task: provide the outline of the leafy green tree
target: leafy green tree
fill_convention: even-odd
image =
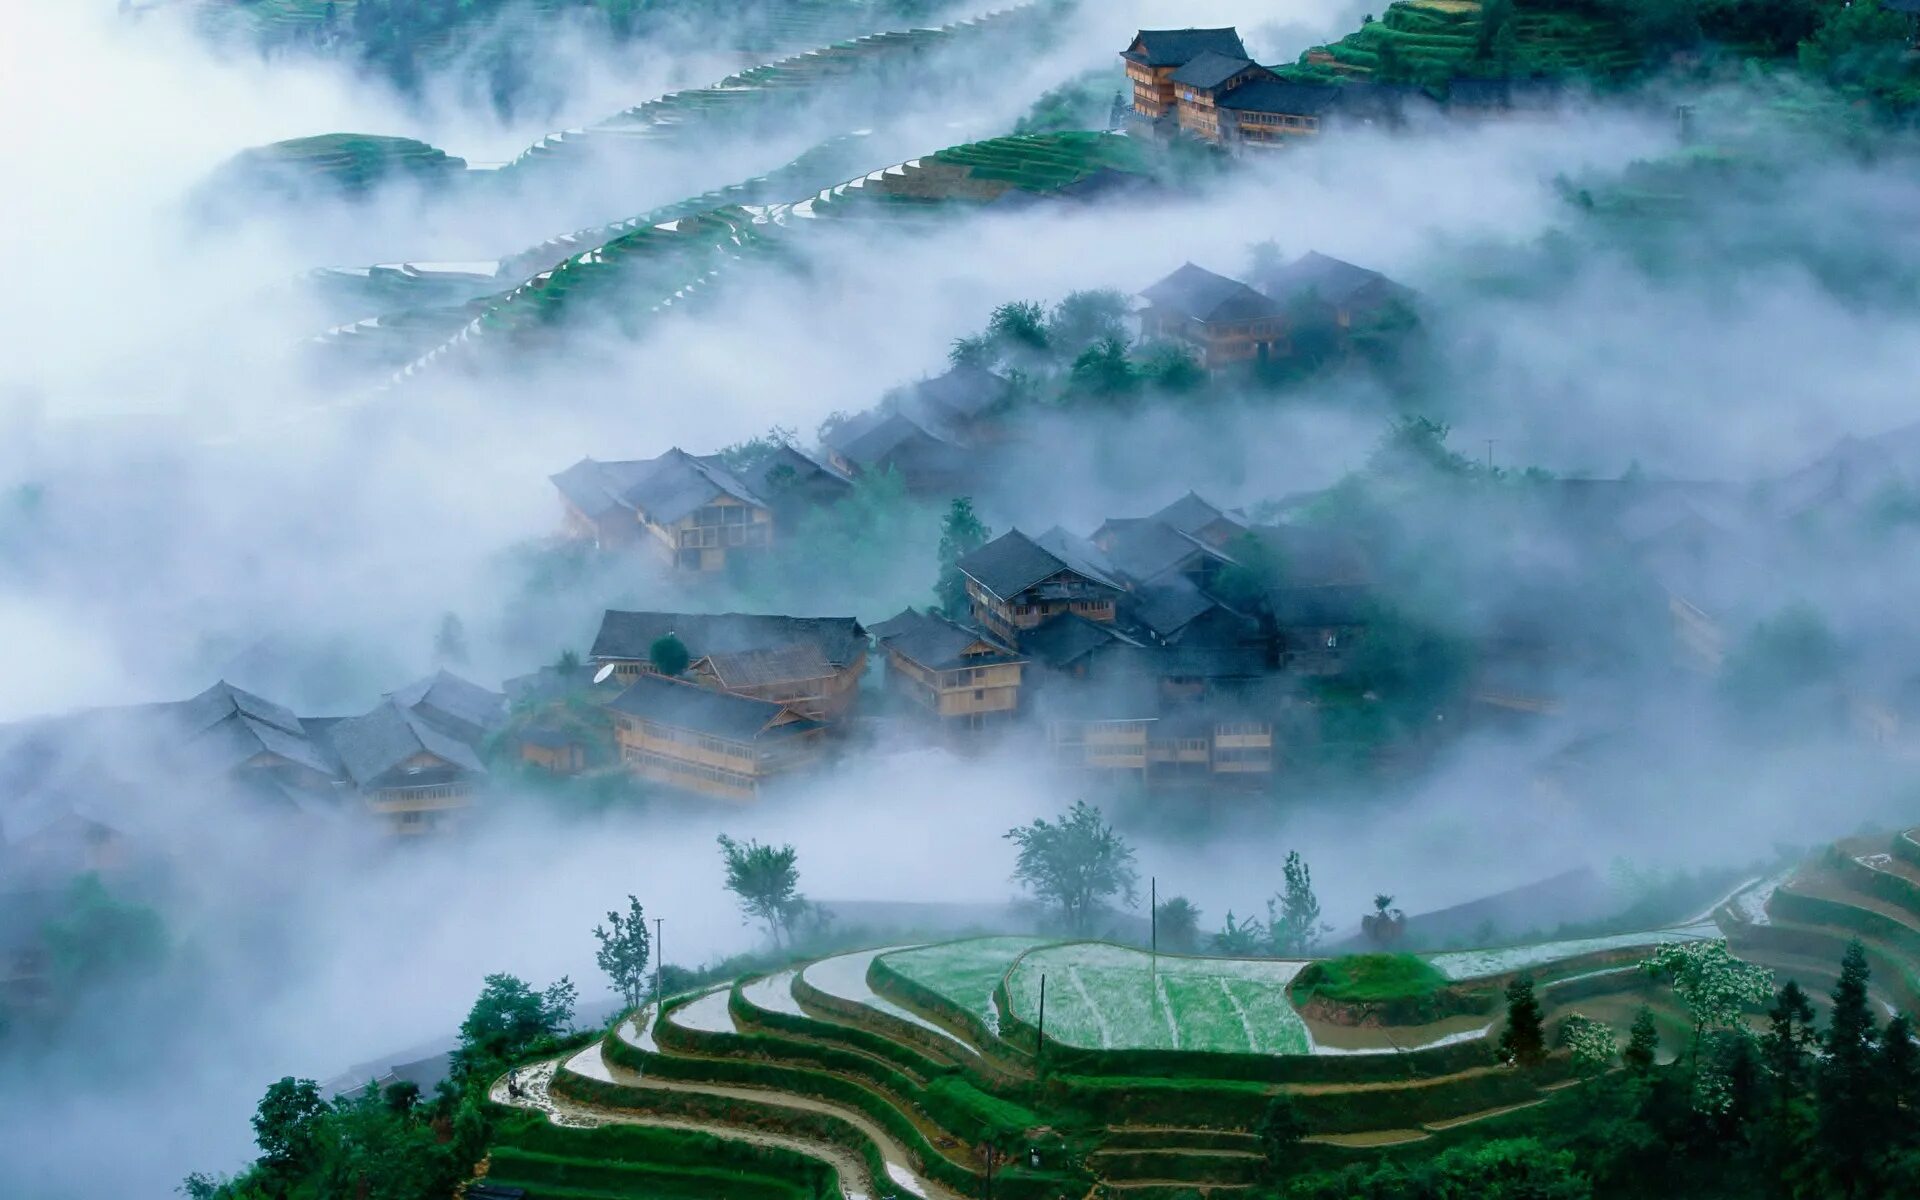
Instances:
[[[1476,37],[1474,58],[1477,62],[1488,63],[1496,61],[1496,49],[1500,33],[1508,27],[1514,15],[1513,0],[1489,0],[1480,7],[1479,22]]]
[[[1870,1159],[1878,1147],[1875,1105],[1879,1088],[1877,1042],[1878,1029],[1872,1013],[1869,986],[1871,975],[1862,943],[1856,938],[1848,943],[1834,990],[1823,1045],[1825,1056],[1819,1072],[1817,1134],[1830,1176],[1842,1195],[1857,1195],[1868,1173]]]
[[[965,578],[957,566],[960,560],[987,543],[993,532],[977,517],[970,497],[958,497],[953,500],[942,522],[939,549],[940,574],[937,589],[940,609],[951,621],[967,620],[970,604],[965,585]]]
[[[746,919],[761,921],[777,946],[791,943],[795,926],[808,904],[798,891],[797,850],[790,843],[776,848],[751,839],[743,844],[722,834],[718,839],[726,869],[726,889],[735,894]]]
[[[1313,888],[1310,868],[1298,851],[1289,851],[1283,865],[1283,891],[1268,903],[1268,927],[1271,949],[1276,956],[1306,956],[1333,926],[1320,922],[1321,909]]]
[[[638,1008],[645,990],[651,943],[642,906],[635,896],[630,894],[628,912],[609,911],[605,925],[597,925],[592,932],[599,945],[595,962],[622,996],[628,1008]]]
[[[990,368],[995,364],[997,357],[992,339],[985,335],[976,335],[954,339],[948,353],[949,364],[954,367],[973,367]]]
[[[1075,395],[1095,400],[1110,401],[1134,395],[1139,389],[1142,377],[1129,358],[1126,344],[1119,338],[1107,337],[1089,346],[1074,359],[1070,372],[1070,389]]]
[[[68,886],[58,913],[42,925],[41,936],[48,952],[50,971],[56,990],[71,998],[83,991],[132,979],[156,971],[165,961],[169,946],[163,919],[153,908],[113,897],[97,874],[89,873],[76,877]]]
[[[1019,848],[1012,878],[1045,903],[1057,909],[1067,929],[1076,937],[1091,934],[1095,917],[1106,903],[1117,896],[1131,906],[1137,899],[1134,852],[1124,838],[1105,821],[1099,809],[1077,800],[1070,810],[1053,822],[1037,818],[1028,825],[1009,830],[1004,836]]]
[[[1505,990],[1507,1005],[1507,1022],[1498,1043],[1498,1053],[1501,1061],[1524,1068],[1537,1067],[1545,1061],[1547,1052],[1543,1026],[1543,1016],[1532,979],[1524,976],[1511,982]]]
[[[1643,1004],[1637,1008],[1630,1030],[1627,1044],[1621,1053],[1622,1062],[1629,1073],[1640,1076],[1650,1075],[1656,1063],[1659,1047],[1659,1035],[1653,1011],[1650,1006]]]
[[[316,1196],[352,1197],[356,1200],[411,1200],[450,1195],[470,1172],[471,1163],[458,1162],[451,1146],[443,1144],[430,1124],[390,1110],[372,1084],[355,1096],[341,1098],[317,1128],[321,1164],[313,1176]]]
[[[1156,910],[1156,921],[1158,944],[1162,949],[1175,953],[1192,953],[1198,950],[1201,911],[1184,896],[1174,896],[1158,903]]]
[[[1045,309],[1037,302],[1014,301],[1001,304],[992,311],[987,328],[987,336],[998,344],[1019,350],[1044,351],[1050,347]]]
[[[487,975],[482,990],[459,1028],[462,1065],[468,1070],[525,1056],[539,1042],[560,1036],[570,1024],[577,990],[565,976],[542,992],[535,992],[526,982],[508,973]]]
[[[1147,385],[1160,392],[1170,395],[1188,395],[1200,391],[1206,382],[1207,376],[1196,355],[1187,347],[1171,342],[1160,342],[1146,349],[1138,370],[1141,378]]]
[[[1221,930],[1210,938],[1212,949],[1223,956],[1246,957],[1257,954],[1266,943],[1266,931],[1257,919],[1236,920],[1235,914],[1229,909]]]
[[[1561,1028],[1561,1037],[1569,1051],[1576,1070],[1585,1077],[1599,1075],[1610,1069],[1619,1052],[1619,1045],[1613,1030],[1605,1023],[1577,1013],[1568,1016]]]
[[[684,673],[690,665],[690,654],[685,644],[674,633],[668,633],[653,641],[649,648],[648,659],[659,674],[669,677],[677,677]]]
[[[1130,309],[1126,295],[1112,288],[1071,292],[1055,306],[1046,326],[1046,344],[1061,356],[1077,355],[1085,349],[1103,341],[1118,341],[1124,345],[1127,335],[1126,322]]]
[[[1881,1051],[1877,1074],[1882,1093],[1879,1107],[1882,1118],[1882,1141],[1891,1146],[1900,1144],[1920,1151],[1920,1048],[1916,1047],[1913,1017],[1903,1013],[1890,1019],[1880,1039]]]
[[[294,1184],[319,1164],[319,1127],[328,1110],[314,1080],[285,1077],[270,1085],[257,1106],[251,1122],[261,1154],[259,1165],[267,1187],[276,1195],[286,1195]]]
[[[1826,8],[1826,16],[1812,36],[1799,45],[1799,61],[1803,70],[1842,88],[1885,89],[1908,77],[1909,71],[1906,58],[1911,25],[1903,15],[1890,10],[1876,0],[1855,0],[1855,2]]]
[[[1733,709],[1749,717],[1798,716],[1823,703],[1823,690],[1836,682],[1843,662],[1839,643],[1819,613],[1806,605],[1795,605],[1754,626],[1728,653],[1719,682],[1722,695]]]
[[[1265,1176],[1270,1180],[1279,1178],[1285,1170],[1296,1147],[1311,1132],[1291,1094],[1283,1092],[1273,1097],[1265,1108],[1255,1130],[1263,1159]]]

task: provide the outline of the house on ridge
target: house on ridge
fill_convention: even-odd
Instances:
[[[1139,293],[1149,305],[1140,317],[1143,337],[1181,341],[1196,349],[1202,366],[1213,369],[1236,362],[1267,359],[1287,352],[1286,307],[1268,296],[1236,280],[1209,271],[1189,262]]]
[[[886,686],[949,731],[973,733],[1010,721],[1020,708],[1027,656],[990,635],[931,613],[908,609],[871,628],[875,641],[887,654]]]
[[[964,578],[974,620],[990,633],[1015,645],[1024,632],[1059,614],[1072,613],[1094,622],[1113,622],[1117,597],[1124,590],[1095,546],[1056,527],[1033,539],[1014,528],[960,559],[957,566]]]
[[[819,760],[824,725],[782,704],[711,689],[657,675],[645,675],[607,703],[622,764],[636,776],[695,794],[738,802],[753,802],[773,780],[800,770]]]
[[[648,547],[676,569],[705,573],[723,570],[730,554],[765,549],[773,538],[773,513],[769,503],[725,466],[718,456],[693,456],[675,447],[656,459],[604,463],[588,457],[550,478],[563,497],[568,531],[605,548],[634,545]]]
[[[1231,28],[1188,28],[1163,30],[1140,30],[1121,56],[1133,89],[1133,111],[1136,117],[1150,123],[1163,121],[1174,113],[1176,101],[1175,73],[1203,55],[1245,62],[1249,57],[1236,29]]]

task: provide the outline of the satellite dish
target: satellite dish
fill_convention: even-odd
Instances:
[[[598,684],[605,682],[614,671],[616,664],[608,663],[601,668],[595,675],[592,682]]]

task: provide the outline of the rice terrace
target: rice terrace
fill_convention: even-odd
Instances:
[[[698,1195],[703,1172],[734,1162],[730,1195],[960,1198],[985,1193],[1025,1200],[1107,1195],[1156,1199],[1256,1193],[1277,1153],[1291,1169],[1329,1169],[1380,1154],[1418,1160],[1465,1140],[1521,1135],[1548,1122],[1610,1063],[1622,1040],[1650,1038],[1660,1059],[1684,1054],[1699,1019],[1693,995],[1649,966],[1740,954],[1745,972],[1825,982],[1818,967],[1858,935],[1875,967],[1874,1001],[1888,1010],[1913,1003],[1920,980],[1920,940],[1878,923],[1907,925],[1920,915],[1908,893],[1920,843],[1905,835],[1844,843],[1784,874],[1747,880],[1699,920],[1647,931],[1426,954],[1372,953],[1299,960],[1166,954],[1111,942],[994,936],[856,951],[675,996],[635,1010],[603,1034],[502,1076],[490,1094],[501,1108],[486,1185],[568,1197],[629,1196],[644,1177],[667,1195]],[[1512,1061],[1513,987],[1520,980],[1537,1011],[1545,1049],[1530,1067]],[[1277,1102],[1297,1126],[1277,1144],[1272,1127]],[[1587,1049],[1596,1031],[1607,1051],[1600,1062]],[[761,1162],[765,1177],[737,1174]]]

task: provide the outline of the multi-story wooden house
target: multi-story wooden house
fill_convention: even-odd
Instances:
[[[739,802],[755,801],[772,781],[809,766],[820,757],[823,725],[784,705],[710,689],[656,675],[643,676],[607,704],[621,761],[636,776],[700,795]]]
[[[640,546],[649,548],[678,570],[713,572],[724,569],[729,554],[762,550],[772,543],[774,529],[772,508],[761,496],[727,468],[717,456],[697,457],[675,448],[652,460],[601,462],[587,458],[551,478],[564,499],[567,530],[602,547]]]
[[[1337,326],[1344,329],[1377,317],[1391,306],[1411,304],[1415,293],[1378,272],[1312,251],[1289,263],[1253,274],[1252,283],[1260,292],[1287,306],[1310,303],[1323,307]]]
[[[1197,349],[1203,366],[1212,369],[1238,362],[1262,360],[1287,352],[1288,344],[1285,306],[1243,283],[1187,263],[1140,293],[1149,306],[1141,315],[1142,335],[1181,341]]]
[[[965,580],[973,617],[987,631],[1016,646],[1023,631],[1033,629],[1056,615],[1072,613],[1094,622],[1113,622],[1117,600],[1123,590],[1095,546],[1056,527],[1034,539],[1014,529],[962,558],[957,565]]]
[[[366,714],[330,723],[325,734],[340,763],[344,775],[370,812],[384,819],[389,832],[399,835],[419,835],[434,832],[457,820],[471,804],[475,790],[485,776],[485,768],[472,747],[447,734],[391,699]]]
[[[1273,718],[1260,704],[1237,699],[1196,704],[1167,702],[1150,688],[1111,679],[1099,685],[1050,695],[1043,703],[1048,746],[1062,766],[1096,775],[1128,776],[1146,784],[1258,784],[1270,777],[1275,767]]]
[[[951,495],[966,486],[976,462],[973,453],[953,438],[896,409],[882,407],[848,418],[827,431],[823,440],[830,466],[853,477],[891,472],[897,474],[908,491],[919,495]]]
[[[389,699],[440,730],[476,750],[506,723],[507,709],[505,696],[446,671],[442,670],[388,695]]]
[[[867,632],[851,617],[804,617],[734,613],[710,614],[607,610],[588,657],[595,668],[612,667],[612,678],[626,684],[657,672],[650,657],[653,644],[671,634],[687,649],[693,679],[710,687],[791,705],[809,717],[832,722],[845,717],[855,702],[866,665]]]
[[[961,365],[933,378],[919,382],[906,390],[899,401],[921,426],[963,446],[1000,441],[1004,433],[1002,417],[1013,396],[1013,384],[1007,379],[977,365]]]
[[[1237,31],[1232,28],[1188,28],[1168,30],[1141,30],[1121,55],[1133,90],[1133,112],[1138,119],[1151,123],[1163,122],[1174,113],[1176,102],[1175,72],[1200,57],[1208,54],[1244,62],[1248,57]]]
[[[978,731],[1010,720],[1020,708],[1027,657],[986,633],[910,608],[871,629],[875,640],[887,653],[887,687],[948,730]]]
[[[1176,123],[1181,132],[1210,142],[1219,143],[1237,132],[1237,117],[1227,109],[1228,128],[1223,132],[1220,100],[1256,80],[1273,80],[1273,72],[1245,58],[1208,51],[1197,56],[1173,72],[1171,79],[1174,86]]]

